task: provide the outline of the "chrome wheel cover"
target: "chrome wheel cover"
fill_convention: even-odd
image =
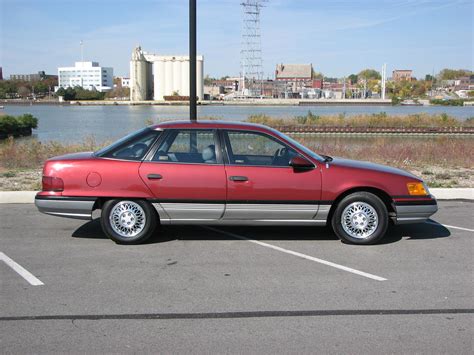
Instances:
[[[146,216],[144,211],[140,205],[132,201],[121,201],[113,207],[109,215],[109,221],[112,228],[119,236],[126,238],[132,238],[136,236],[144,229],[146,222]]]
[[[354,202],[347,206],[343,211],[341,217],[341,223],[344,230],[350,237],[360,239],[365,239],[371,236],[376,230],[378,226],[378,215],[374,207],[364,202]]]

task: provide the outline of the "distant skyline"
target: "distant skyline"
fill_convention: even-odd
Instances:
[[[393,69],[413,69],[415,77],[422,77],[447,67],[473,70],[474,2],[470,0],[441,1],[437,0],[364,0],[360,1],[340,0],[323,1],[315,0],[270,0],[262,11],[261,24],[265,77],[273,78],[276,63],[312,63],[315,70],[331,77],[343,77],[366,68],[380,70],[383,63],[387,63],[388,77]],[[30,74],[42,70],[55,75],[59,66],[73,66],[75,61],[81,61],[80,41],[84,41],[84,59],[97,61],[103,66],[112,66],[116,76],[128,76],[131,51],[139,43],[145,51],[166,55],[188,55],[188,0],[138,0],[130,1],[118,0],[84,1],[64,0],[0,0],[0,65],[5,79],[11,74]],[[198,52],[205,57],[204,73],[215,77],[239,75],[240,68],[241,0],[198,0]]]

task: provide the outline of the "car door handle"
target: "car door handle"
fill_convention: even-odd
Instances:
[[[248,181],[248,178],[245,176],[230,176],[229,180],[234,181],[241,182]]]
[[[150,180],[158,180],[163,178],[162,175],[158,174],[151,174],[147,175],[147,178]]]

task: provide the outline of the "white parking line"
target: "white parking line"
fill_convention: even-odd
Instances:
[[[436,222],[428,221],[427,223],[434,225],[441,225],[445,227],[461,230],[465,231],[474,232],[474,229],[471,229],[460,227],[448,225]]]
[[[253,243],[285,253],[322,264],[355,274],[378,281],[386,281],[387,279],[382,277],[361,271],[348,267],[328,261],[321,259],[297,252],[266,243],[252,239],[247,238],[236,234],[224,231],[214,228],[206,226],[201,226],[204,228],[230,236],[234,238],[247,241]]]
[[[2,252],[0,252],[0,260],[2,260],[10,267],[21,276],[29,283],[34,286],[38,286],[43,285],[45,284],[37,278],[27,270],[10,258],[5,254]]]

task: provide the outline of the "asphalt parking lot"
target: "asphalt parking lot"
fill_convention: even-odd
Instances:
[[[165,227],[149,244],[134,246],[117,245],[105,237],[97,220],[86,222],[42,215],[30,204],[0,204],[0,348],[2,353],[100,352],[257,353],[443,353],[470,354],[473,350],[474,291],[473,278],[474,202],[441,201],[439,211],[428,223],[392,227],[382,244],[371,246],[356,246],[340,243],[327,228],[186,227]]]

